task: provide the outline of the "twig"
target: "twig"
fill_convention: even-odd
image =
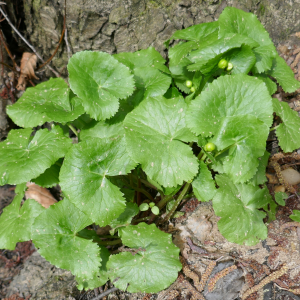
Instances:
[[[9,48],[8,48],[3,35],[2,30],[0,30],[0,35],[1,41],[3,44],[5,48],[13,63],[13,65],[15,68],[17,64],[16,63],[13,56],[10,51]],[[0,8],[1,10],[1,6]]]
[[[64,37],[67,49],[68,59],[69,61],[71,56],[70,54],[71,52],[70,47],[68,42],[67,33],[67,28],[65,28],[65,32]]]
[[[106,291],[102,293],[96,297],[95,297],[90,300],[98,300],[103,298],[111,293],[112,293],[118,290],[118,288],[114,287],[110,289],[109,289]]]
[[[36,55],[43,63],[45,62],[42,57],[38,54],[34,47],[26,40],[16,28],[11,22],[7,15],[4,12],[0,6],[0,11],[3,15],[9,24],[13,29],[26,44]],[[47,67],[58,77],[61,77],[52,67],[48,65]]]

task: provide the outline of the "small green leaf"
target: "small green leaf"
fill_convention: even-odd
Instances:
[[[55,78],[57,79],[50,78],[50,80],[42,83],[32,88],[27,88],[19,100],[13,105],[7,107],[7,113],[17,126],[28,128],[44,124],[44,123],[53,121],[55,122],[66,123],[74,120],[84,113],[84,110],[78,97],[69,97],[69,88],[66,82],[61,78]]]
[[[221,217],[218,223],[218,227],[222,235],[230,242],[241,244],[245,243],[248,246],[256,245],[260,239],[267,239],[267,228],[262,219],[267,215],[258,209],[269,203],[265,193],[265,189],[245,184],[235,184],[227,177],[223,175],[217,175],[216,180],[219,187],[216,194],[213,199],[213,207],[217,216]]]
[[[291,93],[295,91],[300,88],[300,82],[294,78],[294,74],[290,67],[291,66],[288,66],[284,59],[277,55],[273,61],[272,69],[268,72],[268,74],[276,79],[280,86],[282,86],[283,90],[288,93]]]
[[[248,183],[253,185],[255,186],[264,184],[267,180],[266,173],[266,168],[268,164],[268,161],[270,154],[269,152],[265,151],[264,155],[262,157],[258,158],[259,163],[257,171],[253,178],[252,177]]]
[[[218,150],[223,150],[229,147],[228,154],[220,158],[223,164],[224,171],[228,174],[233,182],[245,182],[253,177],[257,171],[257,168],[259,164],[258,158],[264,155],[269,129],[265,124],[253,116],[251,115],[240,115],[242,116],[227,117],[220,127],[218,132],[211,141],[216,144]]]
[[[298,222],[300,222],[300,210],[293,210],[293,215],[290,215],[290,218],[295,221]]]
[[[166,288],[177,279],[178,272],[181,268],[181,264],[179,261],[179,249],[173,244],[171,235],[165,233],[156,228],[154,224],[149,225],[141,223],[135,226],[132,225],[120,230],[121,238],[125,246],[136,249],[141,248],[143,250],[134,255],[128,252],[124,252],[110,257],[107,267],[110,269],[110,276],[111,281],[119,277],[119,279],[113,284],[118,288],[133,293],[137,292],[156,293]]]
[[[129,156],[126,150],[124,137],[119,137],[113,140],[107,139],[91,138],[73,146],[66,156],[60,172],[60,183],[62,190],[72,203],[74,203],[79,210],[86,213],[92,220],[101,226],[107,225],[113,220],[117,218],[125,209],[125,200],[119,188],[110,181],[109,177],[114,176],[127,174],[136,165]]]
[[[271,126],[273,120],[272,115],[273,111],[272,104],[272,99],[264,83],[254,78],[244,74],[237,74],[235,75],[228,75],[220,77],[207,86],[207,89],[200,94],[189,106],[187,114],[187,124],[190,129],[198,135],[200,134],[206,137],[216,134],[224,117],[244,115],[250,115],[254,116],[263,122],[269,127]]]
[[[286,204],[284,200],[288,198],[288,195],[286,193],[282,192],[276,192],[275,195],[275,200],[279,205],[283,206],[287,205]]]
[[[24,183],[17,186],[15,190],[16,194],[14,199],[10,205],[3,209],[3,212],[0,218],[0,248],[3,249],[15,250],[16,243],[24,241],[30,241],[32,237],[31,233],[32,229],[32,224],[37,216],[42,213],[44,209],[37,201],[30,199],[25,201],[22,207],[20,207],[22,200],[24,196],[24,192],[26,188],[26,184]]]
[[[274,58],[278,55],[275,48],[273,44],[268,44],[270,45],[266,45],[255,48],[253,50],[256,59],[256,63],[253,69],[253,71],[257,73],[261,73],[270,70],[272,67],[273,62]]]
[[[160,211],[158,207],[157,206],[153,206],[151,209],[151,211],[154,215],[158,215]]]
[[[119,217],[111,221],[110,224],[109,224],[112,229],[110,231],[111,234],[115,234],[114,233],[116,229],[121,227],[130,225],[132,218],[138,214],[140,209],[142,211],[148,210],[149,207],[148,204],[146,203],[141,204],[139,208],[136,203],[132,203],[128,202],[127,201],[125,211],[121,213]],[[148,209],[142,210],[141,207],[143,204],[146,204],[147,208]]]
[[[276,114],[278,116],[281,118],[282,122],[276,130],[276,134],[279,140],[279,145],[283,150],[285,152],[291,152],[300,147],[300,119],[297,112],[291,109],[287,103],[278,101],[279,100],[273,97],[273,107]]]
[[[93,222],[70,202],[66,199],[65,199],[53,205],[52,205],[35,219],[33,226],[32,239],[40,254],[52,264],[60,268],[70,270],[74,275],[84,279],[93,278],[98,272],[101,262],[99,255],[99,249],[97,245],[91,241],[76,236],[77,233]]]
[[[87,290],[92,290],[96,288],[100,287],[105,284],[108,280],[108,275],[107,268],[106,266],[109,259],[110,253],[106,247],[102,246],[98,246],[100,249],[101,267],[100,265],[99,271],[95,274],[93,278],[91,278],[87,279],[87,280],[80,277],[76,277],[76,280],[78,284],[77,287],[80,290],[84,289]]]
[[[183,58],[187,56],[189,52],[190,52],[193,50],[198,48],[200,44],[199,42],[189,41],[187,42],[180,43],[174,46],[170,49],[169,48],[169,53],[170,65],[177,65],[181,62]],[[191,61],[190,64],[192,63]]]
[[[120,63],[110,55],[103,52],[83,51],[77,53],[72,56],[68,63],[69,79],[70,86],[74,93],[78,95],[85,110],[91,117],[97,120],[103,120],[111,117],[117,112],[119,105],[119,100],[127,97],[133,93],[134,87],[133,77],[127,67]]]
[[[188,142],[196,139],[195,137],[186,126],[185,117],[185,113],[187,106],[182,97],[167,99],[160,97],[155,98],[147,98],[136,108],[126,116],[124,123],[127,148],[131,156],[137,163],[141,163],[143,169],[148,176],[153,180],[166,187],[171,187],[186,181],[190,180],[197,174],[198,168],[198,163],[189,146],[181,142]]]
[[[38,130],[33,138],[31,136],[32,129],[27,129],[11,130],[6,140],[0,143],[0,178],[5,176],[6,182],[4,183],[17,184],[27,182],[41,174],[52,165],[61,157],[63,157],[72,145],[71,139],[64,137],[61,129],[57,126],[50,131],[47,129],[42,129]]]
[[[207,202],[211,200],[214,196],[216,192],[215,182],[214,181],[211,173],[208,169],[207,165],[202,161],[200,161],[200,167],[199,174],[193,182],[192,184],[193,188],[193,191],[198,200],[203,202]]]

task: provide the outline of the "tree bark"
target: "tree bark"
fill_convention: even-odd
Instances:
[[[177,30],[196,24],[217,20],[223,9],[227,6],[233,6],[256,14],[263,24],[273,40],[277,44],[293,39],[295,43],[300,44],[300,39],[291,35],[299,30],[300,16],[300,0],[205,0],[97,0],[67,0],[67,36],[69,47],[69,54],[65,40],[52,62],[57,71],[67,74],[66,66],[69,56],[79,51],[86,50],[94,50],[115,53],[144,49],[153,45],[164,57],[167,52],[163,43]],[[27,37],[45,59],[49,57],[57,45],[63,27],[64,5],[64,0],[23,0],[24,7],[25,21],[27,28]]]

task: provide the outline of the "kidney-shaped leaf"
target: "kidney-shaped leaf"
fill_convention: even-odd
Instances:
[[[300,147],[300,118],[297,112],[292,110],[287,103],[283,102],[279,102],[275,97],[273,100],[273,105],[275,113],[281,118],[282,122],[276,130],[276,135],[278,136],[279,142],[280,147],[282,148],[284,152],[291,152],[296,149]]]
[[[26,200],[20,209],[21,202],[24,196],[24,192],[26,188],[26,183],[16,186],[15,191],[17,195],[15,197],[12,203],[4,209],[2,214],[0,218],[0,248],[5,249],[14,250],[17,242],[27,241],[31,240],[32,224],[35,219],[38,215],[44,211],[44,209],[39,203],[34,200],[30,199]]]
[[[133,293],[137,292],[156,293],[166,288],[175,281],[181,268],[181,264],[179,261],[179,249],[173,244],[171,235],[165,233],[159,230],[154,224],[149,225],[141,223],[135,226],[131,225],[123,229],[120,229],[121,237],[123,244],[131,248],[136,249],[140,248],[141,251],[134,255],[128,252],[124,252],[110,257],[107,267],[111,271],[109,276],[112,281],[119,277],[119,279],[115,282],[115,286],[123,290]]]
[[[235,75],[229,75],[220,77],[212,82],[190,105],[187,113],[188,125],[193,132],[206,136],[210,136],[216,134],[220,125],[222,122],[224,117],[244,115],[250,115],[254,116],[263,122],[269,127],[271,126],[273,118],[272,117],[273,110],[272,105],[272,99],[265,84],[261,81],[257,79],[244,74],[237,74]]]
[[[111,117],[117,112],[119,105],[119,100],[127,97],[132,94],[134,87],[133,77],[127,67],[120,63],[110,55],[103,52],[84,51],[76,53],[72,56],[68,64],[69,78],[70,87],[79,97],[86,112],[93,118],[99,120],[103,120]]]
[[[6,140],[0,143],[0,170],[1,184],[17,184],[27,182],[41,174],[61,157],[63,157],[72,145],[71,139],[64,137],[61,128],[55,127],[50,131],[47,129],[40,129],[31,140],[30,134],[31,136],[32,129],[11,130]]]
[[[243,244],[244,243],[249,246],[257,244],[260,239],[267,239],[267,228],[264,223],[263,220],[267,213],[257,210],[268,204],[268,199],[266,189],[260,189],[259,187],[245,184],[234,184],[227,176],[221,175],[217,175],[216,180],[219,187],[216,194],[213,199],[213,207],[217,216],[221,217],[218,223],[218,227],[221,233],[228,241],[239,244]]]
[[[60,268],[69,270],[75,275],[84,279],[93,278],[99,270],[101,260],[99,254],[99,249],[97,245],[90,240],[84,239],[77,236],[75,234],[93,222],[87,216],[71,203],[65,199],[51,206],[38,216],[34,221],[32,235],[32,239],[40,254],[52,264]]]
[[[66,123],[74,120],[84,113],[84,110],[80,102],[77,97],[72,97],[70,100],[69,88],[66,82],[61,78],[55,78],[57,79],[50,78],[50,80],[37,85],[33,88],[27,88],[20,99],[13,105],[7,107],[7,112],[10,117],[18,126],[27,128],[45,124],[43,123],[53,121],[55,122]]]
[[[125,200],[120,190],[117,186],[110,182],[109,177],[111,176],[124,175],[134,168],[136,164],[129,156],[125,148],[125,141],[124,137],[120,137],[114,140],[94,138],[95,139],[89,139],[73,146],[66,156],[60,174],[60,183],[63,191],[70,201],[74,203],[78,209],[84,212],[95,222],[101,226],[105,226],[118,217],[125,210]]]
[[[186,126],[185,117],[185,112],[187,106],[182,97],[167,99],[163,97],[157,97],[155,98],[147,98],[142,103],[126,116],[124,123],[127,149],[132,157],[137,163],[141,163],[143,169],[151,179],[166,187],[171,187],[193,178],[198,173],[198,163],[196,157],[194,156],[190,147],[182,142],[195,141],[195,137]]]
[[[211,141],[216,145],[218,150],[223,150],[229,147],[228,156],[226,151],[221,159],[225,171],[234,182],[245,182],[253,177],[257,171],[259,163],[258,157],[259,158],[264,155],[269,129],[265,124],[253,116],[251,115],[240,115],[242,116],[237,116],[225,118],[224,121],[220,127],[218,132]]]

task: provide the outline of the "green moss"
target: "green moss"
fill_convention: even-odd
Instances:
[[[266,9],[264,5],[262,4],[260,4],[258,8],[258,14],[262,16],[265,14],[265,9]]]
[[[33,0],[32,5],[33,8],[35,12],[39,12],[41,4],[41,0]]]

